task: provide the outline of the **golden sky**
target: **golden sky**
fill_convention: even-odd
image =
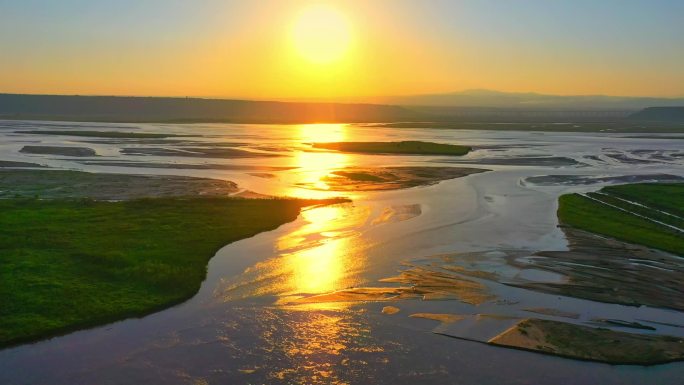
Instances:
[[[163,0],[106,2],[73,0],[54,2],[30,1],[0,3],[0,92],[36,93],[225,97],[259,99],[292,99],[331,98],[341,100],[372,100],[375,96],[402,95],[448,92],[474,88],[558,94],[586,94],[684,96],[683,2],[671,0],[639,1],[607,0],[600,2],[586,0],[562,1],[527,0],[507,1],[472,0],[278,1]]]

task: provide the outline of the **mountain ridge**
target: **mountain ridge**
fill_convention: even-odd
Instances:
[[[527,108],[535,108],[546,109],[550,108],[565,109],[613,109],[636,110],[648,107],[663,105],[684,105],[684,97],[613,96],[597,94],[591,95],[557,95],[532,92],[507,92],[485,89],[470,89],[461,91],[416,95],[392,96],[377,99],[384,103],[408,106],[463,107]]]
[[[642,108],[593,108],[542,106],[528,103],[515,105],[514,101],[520,99],[520,95],[505,95],[508,103],[503,107],[481,105],[477,106],[401,105],[366,103],[300,102],[170,97],[106,96],[0,94],[0,119],[126,122],[231,123],[295,124],[328,123],[471,122],[600,122],[624,120],[638,112]],[[480,95],[500,97],[501,93],[494,91],[484,92],[480,90],[470,92]],[[647,120],[649,116],[655,116],[655,121],[662,120],[654,115],[646,114],[644,118],[636,115],[637,120]]]

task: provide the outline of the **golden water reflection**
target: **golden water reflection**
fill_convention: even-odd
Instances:
[[[314,150],[307,146],[315,142],[333,142],[350,140],[347,125],[343,124],[308,124],[297,126],[295,135],[298,144],[305,146],[291,157],[288,166],[296,168],[294,184],[319,191],[313,191],[294,188],[287,192],[287,195],[310,198],[322,196],[320,191],[330,190],[324,180],[331,172],[351,165],[353,155],[348,154]]]
[[[279,250],[285,251],[285,260],[292,272],[289,282],[289,291],[285,294],[315,294],[328,292],[349,286],[352,282],[351,276],[363,269],[364,257],[359,251],[363,245],[359,235],[358,228],[366,222],[369,214],[369,209],[361,207],[355,207],[349,204],[316,208],[304,211],[301,216],[307,223],[298,230],[279,239],[277,245]]]
[[[298,126],[298,140],[303,143],[322,142],[331,142],[344,141],[348,140],[348,132],[346,124],[304,124]]]
[[[329,190],[329,186],[325,181],[325,177],[335,170],[346,167],[350,165],[350,159],[351,155],[347,154],[339,153],[309,152],[302,151],[296,154],[293,158],[299,170],[300,180],[296,183],[318,190]]]
[[[367,247],[360,230],[368,221],[370,210],[367,206],[358,206],[348,203],[307,209],[301,213],[303,223],[299,228],[279,238],[275,245],[278,256],[256,264],[243,272],[240,276],[225,283],[221,291],[225,300],[229,300],[253,296],[274,295],[284,299],[305,295],[320,294],[342,289],[361,284],[360,276],[365,268],[366,260],[365,251]]]
[[[347,240],[345,239],[336,239],[324,243],[319,247],[305,250],[292,259],[293,265],[293,273],[292,282],[296,293],[319,293],[332,291],[337,287],[339,282],[344,276],[344,269],[340,255]]]
[[[345,384],[346,371],[353,367],[363,367],[364,361],[341,357],[356,354],[372,355],[382,354],[383,349],[370,343],[368,327],[359,321],[356,312],[348,303],[324,303],[291,305],[291,300],[304,296],[322,294],[364,284],[362,274],[367,268],[367,243],[362,232],[370,223],[371,208],[367,205],[347,203],[302,210],[297,228],[275,240],[275,257],[256,264],[225,286],[223,294],[226,300],[258,296],[274,296],[277,306],[270,309],[273,319],[260,319],[256,322],[266,322],[269,326],[263,337],[286,356],[283,367],[274,368],[270,375],[273,380],[291,383],[324,384]],[[329,188],[324,178],[335,170],[352,165],[354,155],[329,152],[320,152],[304,147],[287,160],[295,170],[291,174],[295,179],[289,180],[293,185],[304,184],[319,191],[296,188],[286,191],[284,195],[303,197],[319,197],[323,194],[339,195],[333,192],[326,192]],[[303,125],[298,127],[299,143],[342,141],[348,140],[346,125]]]
[[[284,367],[276,368],[269,374],[270,378],[289,383],[304,384],[349,384],[351,371],[363,370],[368,363],[364,360],[370,359],[381,364],[384,356],[384,348],[375,343],[370,337],[370,329],[351,312],[331,312],[289,311],[284,317],[286,333],[268,335],[269,342],[284,353],[286,358]]]

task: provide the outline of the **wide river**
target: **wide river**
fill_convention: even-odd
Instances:
[[[321,294],[352,287],[383,287],[380,279],[394,276],[408,264],[462,256],[479,269],[534,281],[560,279],[540,270],[511,271],[503,261],[502,251],[523,255],[545,250],[565,250],[568,244],[556,218],[557,197],[563,193],[591,191],[618,180],[596,177],[629,176],[641,180],[684,176],[684,140],[636,134],[402,129],[342,125],[122,124],[0,121],[0,161],[31,162],[57,168],[113,173],[182,175],[230,180],[247,190],[261,194],[306,197],[347,196],[353,203],[304,210],[296,221],[223,247],[209,263],[207,278],[198,294],[186,302],[140,319],[131,319],[34,343],[0,350],[0,384],[272,384],[684,384],[684,362],[649,367],[592,363],[503,348],[438,334],[439,322],[408,316],[417,313],[490,314],[524,317],[526,308],[551,308],[580,313],[579,324],[594,318],[643,319],[672,324],[684,324],[684,313],[663,309],[623,306],[541,293],[482,280],[496,298],[477,305],[455,300],[432,301],[411,299],[388,302],[341,302],[295,305],[287,302],[299,295]],[[335,192],[326,190],[325,176],[335,169],[354,167],[412,166],[452,166],[485,168],[491,171],[426,186],[400,190],[368,192]],[[365,155],[312,151],[307,143],[327,141],[383,141],[418,140],[471,145],[475,150],[465,157]],[[135,132],[189,135],[168,138],[126,139],[46,135],[39,131],[69,130]],[[97,156],[77,157],[20,153],[26,145],[85,147],[95,150]],[[218,150],[231,148],[252,151],[253,157],[229,157]],[[164,152],[159,149],[181,151],[216,150],[210,157]],[[684,328],[664,327],[657,332],[684,336]],[[389,304],[401,310],[391,316],[380,311]],[[555,178],[526,178],[550,175]]]

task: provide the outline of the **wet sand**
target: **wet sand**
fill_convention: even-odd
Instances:
[[[644,305],[684,310],[684,263],[681,257],[664,252],[603,237],[575,229],[564,227],[564,231],[569,240],[569,251],[540,251],[522,264],[513,263],[519,266],[532,266],[568,277],[570,281],[561,283],[529,282],[510,282],[509,284],[536,290],[605,302],[618,303],[637,306]]]
[[[499,335],[487,342],[494,345],[503,346],[572,358],[604,362],[612,364],[628,364],[653,365],[675,361],[684,360],[684,339],[670,337],[641,335],[587,327],[547,320],[531,319],[526,319],[519,322]]]
[[[489,171],[485,169],[450,167],[382,167],[372,168],[351,167],[337,170],[333,170],[318,181],[308,184],[304,183],[300,184],[303,188],[320,189],[318,182],[325,182],[325,190],[334,191],[371,191],[392,190],[431,185],[445,180],[463,177],[473,174]]]
[[[163,156],[211,158],[224,158],[228,159],[241,158],[259,157],[280,156],[275,154],[250,152],[245,150],[230,148],[213,148],[185,147],[176,149],[148,147],[142,148],[127,148],[122,148],[121,153],[125,155]]]
[[[53,155],[57,155],[78,157],[82,157],[97,156],[95,150],[85,147],[80,147],[36,146],[25,146],[19,151],[28,154]]]
[[[28,162],[24,162],[6,161],[0,160],[0,168],[40,168],[45,167],[45,166],[35,163]]]
[[[104,161],[96,161],[86,160],[81,162],[83,165],[105,166],[124,167],[147,168],[172,169],[208,170],[234,170],[257,171],[282,171],[294,169],[292,167],[278,167],[260,166],[240,165],[220,164],[202,163],[198,164],[184,163],[164,163],[133,161],[122,161],[118,160]]]
[[[16,133],[21,134],[49,135],[72,136],[83,137],[106,138],[132,139],[151,138],[166,138],[175,136],[175,135],[155,133],[127,132],[95,131],[71,130],[28,130],[26,131],[16,131]]]
[[[517,156],[519,157],[489,158],[485,158],[457,160],[443,160],[443,162],[470,164],[495,165],[533,166],[567,167],[568,166],[577,166],[583,164],[573,159],[566,157],[559,157],[549,156],[545,157],[523,156]]]
[[[522,180],[522,183],[537,186],[573,186],[586,185],[607,184],[644,183],[652,183],[659,182],[664,183],[679,182],[684,180],[681,176],[665,174],[646,174],[644,175],[601,176],[579,175],[549,175],[528,177]]]
[[[232,182],[212,179],[175,176],[136,175],[116,174],[103,174],[58,170],[0,170],[0,198],[15,198],[19,197],[48,199],[65,198],[85,198],[99,200],[124,200],[140,198],[161,197],[206,196],[228,196],[239,192],[237,185]]]

